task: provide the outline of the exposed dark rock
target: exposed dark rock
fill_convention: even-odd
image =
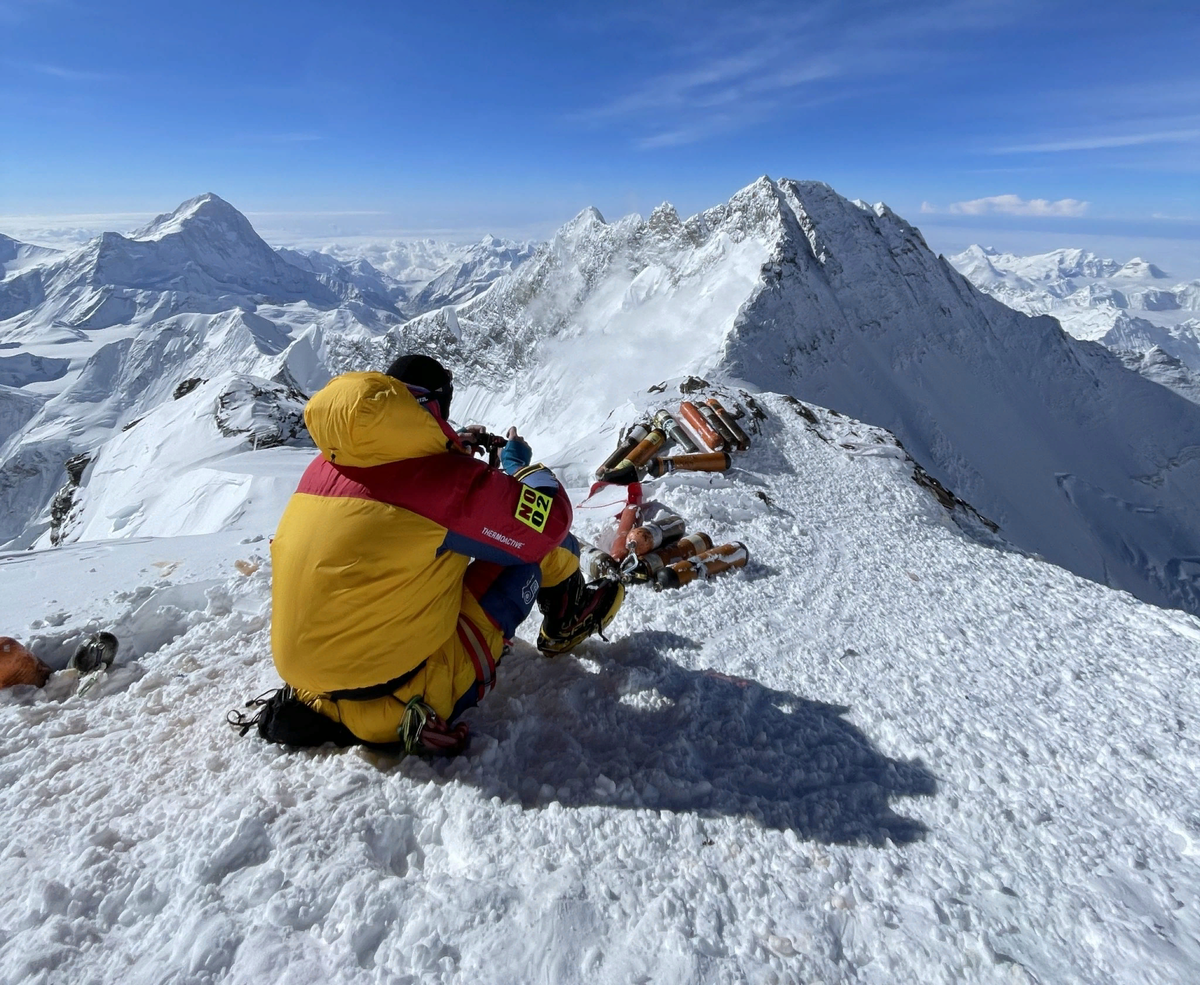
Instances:
[[[173,393],[173,398],[177,400],[181,398],[194,390],[200,385],[207,381],[199,377],[193,377],[185,380],[178,384]]]

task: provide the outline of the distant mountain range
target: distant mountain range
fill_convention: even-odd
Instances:
[[[1145,375],[1195,401],[1200,393],[1200,280],[1172,284],[1168,274],[1140,257],[1123,264],[1082,250],[1060,250],[1034,256],[1018,256],[975,245],[949,259],[975,286],[1015,309],[1031,314],[1052,314],[1067,332],[1080,339],[1101,342]]]
[[[19,546],[157,532],[198,532],[230,522],[256,493],[227,462],[229,455],[306,440],[297,418],[305,396],[341,370],[383,367],[400,350],[427,350],[453,366],[459,420],[517,424],[573,482],[586,478],[578,450],[618,425],[635,395],[690,376],[789,394],[891,431],[929,474],[995,522],[1007,543],[1152,602],[1200,611],[1200,407],[1134,371],[1105,347],[1066,336],[1053,318],[1026,316],[985,295],[927,247],[919,232],[885,206],[847,201],[822,183],[761,178],[721,204],[684,220],[668,205],[611,223],[588,208],[537,248],[490,240],[441,252],[426,243],[378,251],[375,258],[271,250],[237,210],[212,194],[193,199],[129,237],[108,233],[73,253],[24,258],[0,283],[0,488],[0,539]],[[1070,250],[1024,267],[981,249],[971,255],[974,274],[1025,298],[1033,284],[1056,304],[1104,290],[1115,311],[1190,311],[1190,286],[1167,291],[1161,271],[1142,262],[1119,265]],[[1136,368],[1169,384],[1171,366],[1140,356]]]

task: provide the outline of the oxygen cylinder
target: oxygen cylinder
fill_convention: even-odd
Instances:
[[[678,588],[699,579],[707,579],[723,571],[745,566],[749,557],[747,548],[740,541],[710,549],[696,556],[676,562],[663,568],[655,577],[657,590]]]
[[[731,458],[728,452],[710,452],[657,458],[650,461],[647,466],[647,474],[654,477],[659,477],[673,471],[703,471],[714,472],[728,470],[731,465]]]
[[[715,398],[710,398],[706,402],[716,415],[718,419],[732,435],[739,450],[746,450],[751,446],[749,437],[723,405]]]
[[[618,521],[617,531],[614,538],[611,554],[615,561],[620,562],[628,552],[627,541],[628,535],[639,519],[641,514],[641,508],[639,504],[629,503],[624,508]]]
[[[628,451],[624,459],[612,469],[616,471],[628,465],[640,466],[646,463],[666,443],[666,434],[660,429],[654,426],[649,432],[635,447]]]
[[[713,544],[711,538],[705,533],[695,533],[683,537],[674,543],[650,552],[638,559],[638,563],[631,573],[635,580],[652,581],[668,565],[694,556],[712,548]]]
[[[639,423],[628,431],[623,441],[620,442],[617,448],[595,472],[596,478],[603,478],[603,474],[624,460],[628,453],[633,449],[649,434],[650,428],[649,423]]]
[[[626,551],[641,556],[684,534],[686,530],[686,522],[682,517],[672,514],[664,514],[655,520],[631,529],[626,538]]]
[[[694,403],[690,401],[683,401],[680,406],[680,416],[707,447],[713,451],[725,451],[725,443],[719,433],[711,427]]]
[[[611,555],[597,547],[587,544],[582,544],[580,554],[580,570],[587,582],[592,582],[608,578],[616,578],[618,571],[617,564]]]
[[[673,416],[666,410],[661,410],[654,415],[653,423],[663,431],[673,441],[677,444],[687,453],[694,453],[700,450],[692,438]]]
[[[709,403],[704,403],[697,408],[709,424],[723,439],[727,448],[734,448],[738,443],[733,433],[719,417]]]

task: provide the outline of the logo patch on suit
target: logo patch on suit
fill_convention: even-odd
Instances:
[[[528,486],[522,485],[517,507],[514,514],[519,521],[538,532],[543,532],[547,523],[553,500],[549,497]]]

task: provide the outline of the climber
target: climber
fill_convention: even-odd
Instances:
[[[355,372],[336,377],[307,403],[304,421],[322,454],[309,466],[282,517],[272,545],[272,652],[288,698],[339,724],[314,741],[404,743],[409,750],[454,754],[466,747],[467,727],[456,719],[494,686],[500,658],[536,600],[544,616],[537,647],[548,656],[566,652],[609,623],[623,600],[623,589],[615,580],[586,584],[580,570],[569,499],[549,468],[531,463],[531,447],[511,429],[500,453],[501,470],[473,457],[481,449],[479,428],[456,433],[447,422],[453,390],[451,374],[435,359],[418,354],[399,357],[385,372]]]

